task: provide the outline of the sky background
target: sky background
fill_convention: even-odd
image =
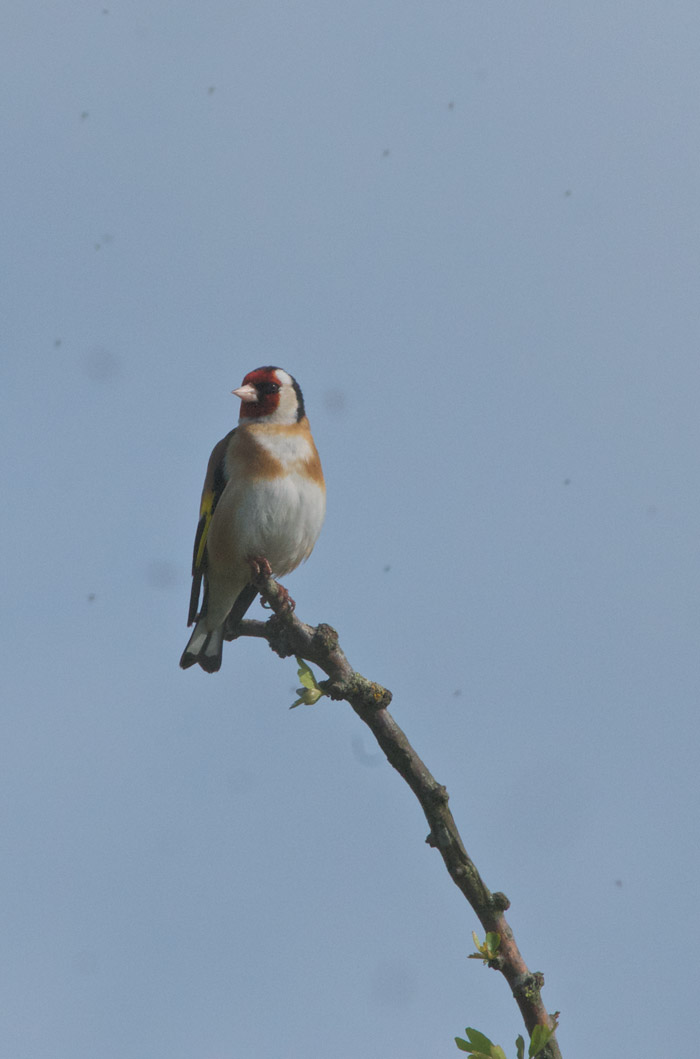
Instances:
[[[227,645],[219,675],[177,668],[185,644],[191,550],[206,459],[239,414],[231,389],[259,364],[279,364],[299,379],[327,477],[328,519],[311,561],[286,580],[302,620],[334,624],[353,666],[394,691],[393,714],[450,797],[466,846],[489,886],[511,897],[510,922],[530,969],[544,971],[547,1010],[560,1010],[563,1055],[648,1056],[660,1034],[678,1056],[697,1048],[698,722],[700,671],[699,323],[700,13],[696,2],[383,2],[6,0],[0,11],[2,257],[1,368],[5,548],[0,826],[0,1053],[15,1059],[429,1059],[458,1055],[452,1038],[473,1024],[513,1053],[522,1022],[504,980],[468,957],[477,920],[428,845],[421,809],[346,703],[289,710],[297,668],[252,639]]]

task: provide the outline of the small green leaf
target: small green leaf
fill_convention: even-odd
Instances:
[[[301,705],[313,705],[323,696],[323,692],[319,689],[298,688],[296,690],[299,697],[289,708],[291,709]]]
[[[549,1041],[555,1030],[540,1024],[534,1026],[529,1047],[528,1056],[533,1059],[541,1052]]]
[[[505,1052],[501,1046],[493,1045],[491,1052],[491,1059],[506,1059]]]
[[[318,686],[314,675],[308,664],[304,660],[297,656],[296,660],[298,664],[298,676],[302,686],[308,689],[314,689]]]
[[[480,943],[478,937],[473,930],[472,935],[477,951],[468,955],[468,958],[477,959],[481,959],[484,964],[488,964],[495,959],[501,940],[500,934],[496,932],[487,932],[484,943]]]
[[[524,1050],[525,1044],[524,1039],[522,1035],[518,1035],[516,1039],[517,1059],[524,1059]]]
[[[477,1050],[489,1055],[493,1046],[493,1042],[481,1032],[467,1026],[465,1032],[473,1050]]]
[[[304,660],[297,656],[296,659],[298,666],[298,674],[302,687],[295,689],[299,698],[290,706],[290,710],[300,705],[313,705],[323,696],[324,692],[319,686],[313,673],[308,665]]]
[[[455,1042],[459,1050],[470,1052],[471,1048],[469,1044],[463,1039],[459,1037],[455,1037]]]
[[[495,954],[500,946],[501,938],[500,934],[495,932],[490,932],[486,934],[485,943],[486,948],[492,953]]]
[[[536,1025],[533,1029],[529,1046],[528,1053],[529,1059],[533,1058],[541,1048],[540,1039],[541,1041],[541,1033],[540,1035],[541,1025]]]

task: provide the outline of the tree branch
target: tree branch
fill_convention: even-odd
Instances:
[[[387,709],[393,695],[387,689],[365,678],[352,668],[340,646],[337,632],[326,623],[313,627],[301,622],[290,607],[286,590],[275,581],[262,575],[253,582],[274,614],[266,622],[245,619],[225,634],[228,641],[242,636],[264,638],[279,657],[299,656],[319,667],[329,678],[318,685],[329,698],[347,701],[372,732],[390,763],[408,784],[421,805],[430,829],[426,842],[439,852],[452,879],[471,905],[486,932],[497,933],[501,938],[496,957],[487,962],[506,977],[530,1035],[538,1024],[550,1027],[552,1023],[541,998],[544,976],[539,972],[530,972],[519,950],[504,914],[511,904],[505,894],[488,890],[465,848],[449,807],[447,789],[436,781]],[[541,1055],[549,1059],[562,1059],[557,1041],[553,1036]]]

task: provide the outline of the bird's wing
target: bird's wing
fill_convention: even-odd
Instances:
[[[200,591],[203,578],[205,582],[205,589],[201,613],[206,612],[206,575],[207,559],[206,546],[208,534],[214,512],[227,482],[225,474],[225,458],[229,443],[235,432],[235,428],[214,447],[209,460],[200,506],[200,517],[196,533],[193,552],[192,573],[193,580],[191,592],[188,619],[188,626],[193,624],[198,615]]]

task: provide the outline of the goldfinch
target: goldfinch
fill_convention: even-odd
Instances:
[[[275,577],[287,575],[309,556],[320,533],[325,513],[325,485],[320,460],[312,437],[300,387],[292,376],[278,367],[266,366],[247,373],[241,386],[231,392],[242,400],[238,424],[211,452],[203,490],[194,549],[188,625],[196,624],[179,664],[183,669],[198,663],[205,672],[217,672],[221,666],[224,629],[227,619],[241,620],[257,593],[251,582],[256,566],[266,559]],[[203,582],[203,597],[200,609],[199,600]]]

